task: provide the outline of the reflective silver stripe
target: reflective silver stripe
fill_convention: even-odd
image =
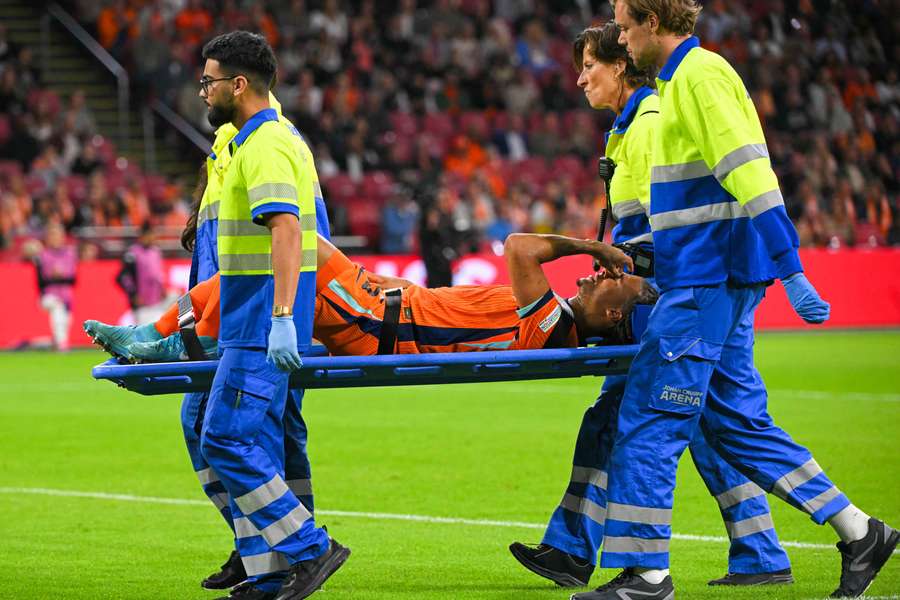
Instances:
[[[808,462],[778,479],[774,484],[772,493],[785,500],[793,490],[807,482],[822,472],[822,470],[814,459],[810,459]]]
[[[271,254],[266,253],[264,254],[224,254],[219,257],[221,271],[247,271],[251,270],[262,271],[271,271]]]
[[[748,482],[735,487],[715,496],[717,502],[722,510],[726,509],[748,499],[764,495],[766,493],[758,485],[749,481]]]
[[[812,499],[805,502],[802,505],[805,511],[812,514],[825,507],[828,502],[841,495],[842,492],[835,486],[832,487]]]
[[[712,175],[712,172],[703,160],[699,160],[691,162],[679,164],[659,166],[653,166],[651,169],[651,184],[674,182],[702,177]]]
[[[629,216],[646,214],[644,206],[641,203],[639,199],[635,198],[619,202],[612,203],[612,212],[617,221]]]
[[[322,199],[324,199],[321,186],[319,181],[314,181],[313,184],[314,197]]]
[[[782,194],[779,188],[771,191],[763,193],[747,202],[744,206],[745,211],[749,214],[750,217],[755,217],[767,210],[784,204]]]
[[[289,536],[299,531],[302,525],[312,516],[301,503],[285,516],[264,528],[261,533],[270,546],[275,546]]]
[[[181,329],[193,326],[195,322],[195,319],[190,294],[189,292],[181,296],[177,301],[178,311],[178,327]],[[212,469],[206,469],[203,471],[209,471]],[[202,478],[200,483],[203,483]]]
[[[570,480],[577,483],[585,483],[593,485],[602,489],[606,489],[608,476],[607,472],[592,468],[577,466],[573,466],[572,472]]]
[[[239,539],[262,535],[269,545],[274,546],[300,529],[305,521],[309,519],[311,515],[302,504],[296,507],[285,516],[260,530],[245,516],[234,520],[235,536]]]
[[[289,183],[266,183],[247,190],[249,202],[252,204],[264,199],[270,198],[275,199],[287,199],[295,201],[298,199],[297,190],[295,186]]]
[[[219,478],[215,472],[212,468],[207,468],[196,472],[201,485],[207,485],[219,481]]]
[[[301,230],[306,231],[316,231],[317,227],[317,220],[315,214],[304,214],[300,216],[300,224]]]
[[[684,226],[729,219],[733,219],[748,216],[737,201],[732,201],[660,213],[650,216],[651,230],[658,231]]]
[[[301,269],[310,268],[316,269],[317,261],[317,250],[303,250],[301,258]]]
[[[652,508],[621,504],[609,502],[607,506],[608,514],[608,519],[614,520],[646,524],[659,525],[669,525],[671,522],[672,510],[668,509]]]
[[[586,498],[581,498],[571,494],[565,494],[560,504],[561,507],[574,513],[585,515],[593,521],[601,525],[605,523],[607,512],[605,508]]]
[[[768,158],[769,155],[766,143],[760,144],[748,144],[738,148],[727,154],[717,163],[713,169],[713,173],[719,181],[723,181],[732,171],[746,163],[762,158]]]
[[[623,243],[637,244],[640,243],[652,243],[653,241],[652,232],[649,232],[624,241]]]
[[[631,537],[612,537],[606,536],[603,540],[603,547],[606,552],[627,553],[663,553],[669,551],[669,539],[647,539]]]
[[[275,475],[270,481],[258,487],[250,492],[239,497],[235,498],[235,502],[240,510],[244,515],[248,515],[266,506],[283,495],[289,490],[284,480],[279,475]]]
[[[216,201],[213,203],[209,204],[199,211],[197,220],[198,226],[208,220],[218,219],[220,201]]]
[[[735,522],[726,521],[725,524],[730,539],[734,539],[768,530],[774,528],[774,524],[770,513],[766,513],[758,516]]]
[[[221,493],[210,497],[210,499],[216,507],[220,511],[229,506],[229,501],[230,499],[228,493]]]
[[[258,576],[288,570],[291,566],[287,557],[282,554],[275,552],[240,557],[248,576]]]
[[[249,220],[241,219],[220,219],[218,223],[218,231],[219,235],[234,236],[267,236],[271,235],[267,226],[257,224]]]
[[[296,496],[305,495],[312,495],[311,479],[295,479],[286,481],[288,487]]]

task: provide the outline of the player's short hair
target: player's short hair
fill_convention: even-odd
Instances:
[[[243,30],[239,30],[219,35],[210,41],[202,48],[202,58],[217,60],[227,75],[243,75],[248,79],[251,88],[259,94],[266,96],[275,77],[277,66],[275,55],[270,45],[262,35]]]
[[[658,17],[661,29],[677,36],[688,35],[693,33],[697,18],[702,9],[696,0],[620,0],[625,4],[632,19],[639,23],[644,23],[650,14],[654,14]],[[610,0],[611,5],[615,6],[616,0]]]
[[[625,82],[632,90],[644,86],[655,87],[653,67],[639,69],[628,54],[626,46],[620,45],[618,41],[621,29],[615,22],[610,21],[602,26],[587,28],[577,35],[573,43],[573,61],[579,72],[583,67],[583,59],[584,51],[586,47],[593,58],[608,65],[621,60],[625,62]]]

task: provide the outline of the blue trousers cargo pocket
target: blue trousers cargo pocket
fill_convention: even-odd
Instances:
[[[659,340],[660,363],[651,390],[650,407],[663,412],[690,417],[700,412],[704,403],[713,371],[722,351],[722,345],[708,342],[698,337],[662,335]]]
[[[271,382],[240,369],[232,369],[226,374],[225,383],[218,398],[209,403],[208,433],[223,438],[248,442],[253,440],[261,427],[266,413],[278,386]]]

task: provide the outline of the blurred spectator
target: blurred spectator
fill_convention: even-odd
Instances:
[[[115,0],[101,10],[97,18],[97,30],[100,43],[115,56],[122,56],[128,43],[129,38],[137,37],[137,15],[134,9],[130,7],[125,0]]]
[[[203,43],[208,39],[213,27],[213,21],[212,16],[208,10],[204,7],[202,0],[188,0],[187,5],[175,17],[174,24],[180,38],[190,46],[196,47]]]
[[[382,226],[380,251],[386,254],[406,254],[413,251],[413,237],[418,219],[418,208],[407,193],[397,193],[390,196],[382,210],[381,219]]]
[[[128,298],[132,309],[134,321],[139,324],[155,321],[166,309],[165,271],[163,267],[162,253],[155,244],[155,237],[153,229],[149,222],[144,222],[137,243],[131,246],[122,258],[122,265],[116,281]]]
[[[26,256],[32,261],[36,268],[41,307],[48,313],[54,346],[58,351],[67,351],[69,347],[69,328],[71,319],[72,301],[78,261],[76,246],[67,242],[65,230],[59,223],[52,223],[47,227],[44,248],[35,240],[25,248]]]
[[[419,231],[421,253],[426,271],[427,287],[446,287],[452,285],[452,261],[459,256],[459,242],[457,233],[455,229],[453,215],[458,199],[455,193],[445,188],[438,192],[437,201],[424,208]]]
[[[466,225],[464,246],[475,246],[509,224],[523,230],[574,232],[595,219],[599,189],[591,166],[602,151],[602,132],[611,126],[611,115],[587,111],[570,69],[572,37],[590,20],[590,3],[552,3],[539,0],[398,0],[385,6],[372,0],[347,3],[336,0],[274,0],[267,2],[181,0],[109,1],[106,8],[80,0],[81,18],[96,25],[101,42],[115,52],[141,88],[137,95],[156,94],[204,132],[209,130],[205,106],[197,100],[198,46],[217,33],[240,27],[262,32],[275,46],[279,61],[277,94],[286,112],[315,148],[321,178],[349,174],[358,182],[375,170],[385,170],[411,188],[422,207],[450,194],[455,222]],[[900,27],[890,3],[808,2],[707,0],[696,27],[703,44],[726,55],[744,79],[765,129],[771,161],[781,181],[786,206],[809,244],[890,243],[897,238],[897,195],[900,190],[900,102],[896,42]],[[0,27],[0,112],[0,155],[20,162],[27,173],[40,153],[39,166],[50,162],[45,147],[54,143],[73,174],[102,172],[116,160],[113,148],[84,141],[97,133],[94,126],[71,121],[75,97],[61,111],[42,101],[33,53],[5,44],[5,32]],[[131,222],[136,218],[114,202],[123,198],[122,177],[112,174],[109,194],[84,202],[92,221]],[[176,222],[180,217],[178,191],[150,205],[153,223]],[[353,206],[351,201],[381,202],[376,193],[357,188],[351,198],[326,198],[340,215]],[[86,194],[76,179],[56,177],[71,187],[75,203]],[[30,175],[35,207],[44,196],[41,178]],[[593,17],[599,21],[612,15],[603,2]],[[352,233],[358,220],[349,219],[336,233]],[[369,223],[365,234],[377,241],[379,232]]]

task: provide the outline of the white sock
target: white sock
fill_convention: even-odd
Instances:
[[[848,543],[862,539],[868,533],[869,525],[869,516],[854,505],[850,504],[828,520],[828,522],[833,528],[843,542]]]
[[[647,569],[639,567],[635,567],[635,573],[637,574],[647,582],[651,584],[660,584],[669,574],[669,569]]]

